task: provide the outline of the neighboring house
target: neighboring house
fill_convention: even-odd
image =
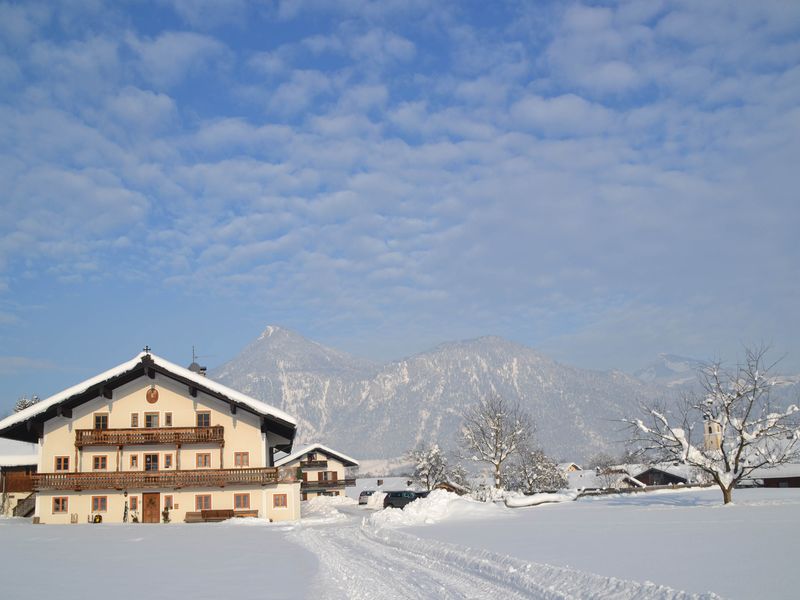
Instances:
[[[355,479],[347,479],[345,475],[345,468],[358,466],[358,461],[318,443],[307,446],[296,452],[275,461],[276,466],[287,469],[300,470],[302,481],[301,487],[302,501],[318,496],[345,496],[345,486],[355,486]]]
[[[10,456],[0,456],[0,516],[27,516],[33,512],[34,502],[24,503],[25,499],[33,494],[33,482],[32,475],[36,473],[36,466],[39,458],[35,455],[12,455]],[[27,514],[14,514],[18,506],[20,511]]]
[[[646,485],[632,477],[624,470],[617,468],[612,468],[608,469],[584,470],[567,473],[568,489],[598,490],[603,489],[619,489],[642,488]]]
[[[469,493],[468,489],[456,483],[448,481],[444,481],[436,484],[433,488],[435,490],[442,490],[457,494],[457,495],[461,496],[465,495]]]
[[[796,463],[786,463],[775,467],[755,469],[748,477],[752,480],[761,480],[764,487],[795,488],[800,487],[800,464]]]
[[[583,470],[577,463],[571,462],[566,462],[564,463],[559,463],[557,466],[560,471],[565,474]]]
[[[686,484],[688,480],[682,475],[655,467],[650,467],[634,475],[635,479],[649,486],[673,485],[678,484]]]
[[[300,486],[293,471],[275,468],[273,458],[275,451],[290,452],[296,429],[296,420],[282,411],[206,378],[196,364],[187,370],[155,355],[146,350],[134,358],[0,421],[0,437],[38,443],[37,473],[31,476],[36,493],[34,520],[43,523],[121,522],[126,519],[150,523],[161,522],[165,513],[172,522],[222,519],[232,516],[257,516],[278,521],[299,519]]]

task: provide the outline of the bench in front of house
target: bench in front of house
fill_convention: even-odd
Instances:
[[[258,510],[252,510],[214,509],[216,510],[206,510],[187,512],[184,520],[186,523],[205,522],[220,522],[235,517],[258,517]]]

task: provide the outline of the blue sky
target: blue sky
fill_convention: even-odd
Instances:
[[[399,358],[445,341],[495,333],[534,347],[564,362],[595,368],[637,369],[661,352],[735,360],[744,344],[770,342],[788,370],[800,370],[798,165],[800,154],[800,2],[631,2],[585,4],[560,2],[318,1],[0,2],[0,410],[23,394],[47,395],[132,356],[146,344],[168,359],[188,364],[193,344],[211,367],[232,357],[268,324],[278,324],[355,354],[377,359]]]

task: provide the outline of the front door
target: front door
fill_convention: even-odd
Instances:
[[[143,509],[143,523],[160,523],[160,493],[143,493],[142,497]]]

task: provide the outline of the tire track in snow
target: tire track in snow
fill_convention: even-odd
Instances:
[[[293,532],[294,539],[318,556],[322,571],[316,583],[316,591],[320,598],[362,600],[420,598],[455,600],[493,597],[524,600],[532,596],[490,580],[459,565],[422,552],[384,544],[368,535],[364,529],[349,525],[301,528]],[[541,598],[560,600],[566,596],[550,594]]]
[[[316,583],[316,596],[330,600],[345,598],[349,600],[422,598],[449,599],[477,599],[492,598],[556,600],[594,598],[625,600],[720,600],[716,594],[692,594],[647,582],[643,583],[598,575],[567,568],[527,562],[511,557],[431,540],[423,540],[392,528],[379,528],[369,525],[343,522],[336,525],[301,527],[292,532],[293,538],[316,555],[320,561],[321,571]]]

